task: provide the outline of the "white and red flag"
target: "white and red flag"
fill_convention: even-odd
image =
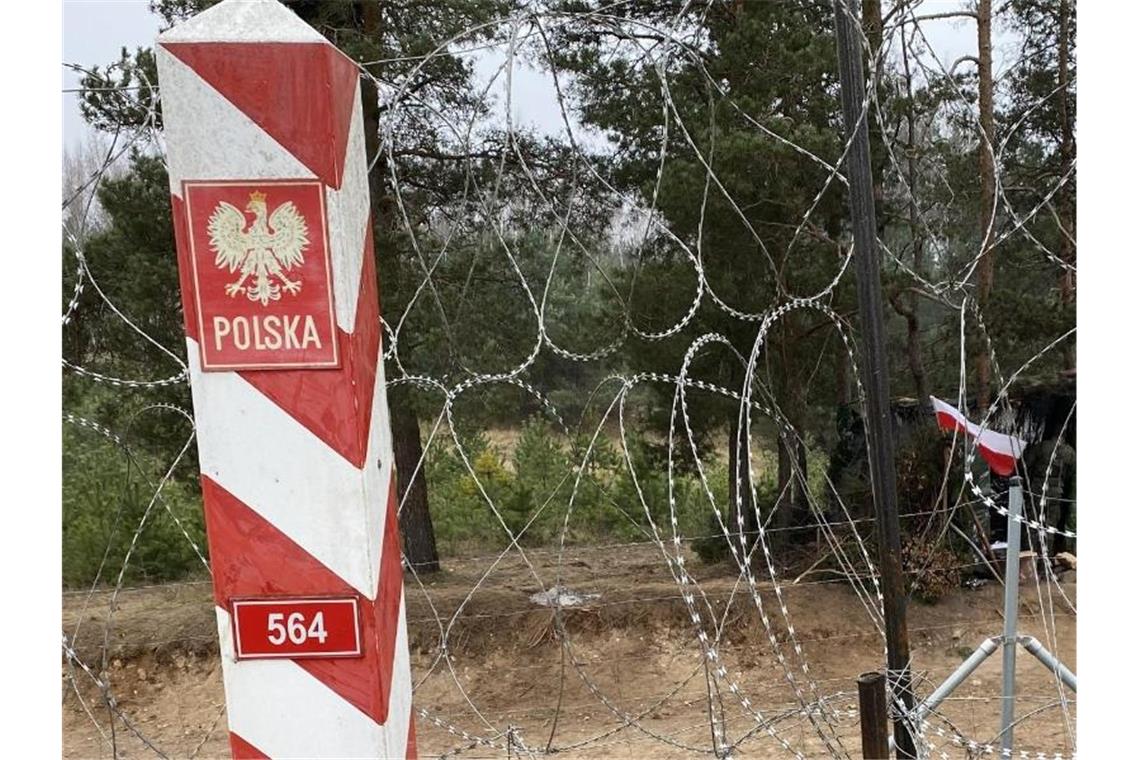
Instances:
[[[932,396],[931,400],[938,423],[943,430],[952,431],[956,430],[966,433],[975,440],[981,455],[993,472],[1005,478],[1014,472],[1017,460],[1021,457],[1027,443],[1014,436],[987,429],[983,430],[979,425],[971,422],[955,407]]]

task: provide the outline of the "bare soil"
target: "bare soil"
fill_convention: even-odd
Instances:
[[[416,721],[419,751],[424,758],[462,750],[461,757],[507,757],[503,732],[512,726],[525,746],[558,749],[565,758],[680,758],[712,753],[706,668],[686,606],[659,553],[653,546],[574,547],[559,564],[555,551],[528,550],[529,567],[515,552],[497,563],[494,555],[447,562],[442,572],[425,579],[405,578],[416,707],[429,713]],[[206,582],[120,591],[112,613],[110,592],[64,595],[62,627],[91,674],[66,662],[63,669],[65,758],[154,757],[154,747],[167,757],[229,757],[211,590]],[[860,757],[854,678],[883,664],[882,640],[849,583],[816,573],[793,585],[793,572],[781,583],[789,616],[809,670],[805,678],[770,583],[759,596],[800,691],[810,702],[825,696],[837,715],[841,749]],[[815,726],[823,717],[805,715],[767,636],[755,603],[728,566],[704,566],[692,559],[691,569],[717,618],[702,607],[705,630],[714,639],[729,676],[788,746],[810,758],[831,755]],[[929,694],[983,639],[1001,632],[1001,586],[991,581],[976,589],[960,589],[932,606],[915,602],[909,606],[910,640],[918,695]],[[1054,676],[1022,650],[1018,657],[1017,749],[1069,754],[1076,717],[1075,695],[1061,694]],[[1075,671],[1076,616],[1060,592],[1076,605],[1076,584],[1068,579],[1059,588],[1029,583],[1022,591],[1020,631],[1037,637]],[[960,734],[980,742],[994,741],[1000,710],[1001,654],[989,658],[940,710]],[[734,757],[791,756],[788,750],[761,729],[721,681],[719,698],[730,743],[742,740]],[[567,647],[562,647],[552,611],[529,600],[531,593],[553,587],[559,577],[564,588],[598,596],[581,608],[563,610]],[[93,679],[98,674],[108,683],[122,717],[113,721]],[[969,757],[968,749],[941,739],[934,746],[951,757]],[[454,731],[497,740],[499,747],[475,746]],[[447,630],[449,660],[439,657],[441,630]]]

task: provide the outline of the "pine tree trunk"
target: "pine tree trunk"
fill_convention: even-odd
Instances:
[[[1059,7],[1059,72],[1058,107],[1062,138],[1060,153],[1062,177],[1071,168],[1075,157],[1075,141],[1069,104],[1070,10],[1070,0],[1061,0]],[[1058,217],[1060,227],[1060,258],[1065,263],[1075,267],[1076,260],[1076,227],[1075,176],[1071,176],[1059,192]],[[1061,303],[1068,308],[1075,304],[1075,272],[1066,268],[1060,276]],[[1075,338],[1065,342],[1062,352],[1065,371],[1076,368],[1076,353]]]
[[[795,486],[794,493],[796,497],[792,517],[795,527],[807,526],[811,524],[810,513],[810,506],[808,502],[809,493],[807,489],[808,473],[807,448],[803,441],[797,440],[795,445],[798,469],[795,479]],[[790,537],[797,544],[805,543],[813,537],[812,531],[806,530],[795,530]]]
[[[991,32],[992,14],[992,0],[979,0],[977,14],[979,95],[979,117],[982,135],[979,141],[980,223],[982,234],[981,254],[977,270],[977,282],[976,297],[980,312],[984,315],[993,285],[994,271],[992,244],[992,235],[995,193],[995,184],[993,150],[994,134],[994,112]],[[975,358],[978,386],[977,396],[979,409],[983,409],[990,404],[990,386],[992,369],[989,354],[984,341],[980,341]]]
[[[409,403],[392,404],[391,417],[398,493],[402,507],[399,518],[406,561],[418,573],[430,573],[440,570],[433,525],[428,507],[428,494],[424,476],[423,451],[417,418]]]
[[[423,453],[417,414],[405,394],[391,394],[389,400],[398,493],[402,504],[399,520],[406,561],[420,573],[431,573],[439,570],[438,555],[428,502],[428,492],[423,465],[418,466]],[[373,218],[375,222],[378,267],[376,272],[380,281],[381,304],[400,303],[401,299],[391,297],[402,281],[401,262],[395,248],[396,217],[394,200],[388,184],[389,170],[386,156],[381,154],[378,136],[380,111],[376,89],[362,81],[362,109],[367,156],[379,158],[369,175]],[[380,2],[361,2],[360,9],[364,30],[379,39],[382,33]]]
[[[915,385],[918,401],[922,404],[927,404],[929,394],[927,389],[926,376],[921,355],[921,345],[919,324],[916,312],[916,304],[912,301],[907,318],[907,334],[908,362]]]
[[[924,249],[925,235],[921,228],[916,199],[918,178],[914,145],[916,141],[914,111],[913,83],[906,44],[901,47],[907,91],[906,109],[907,127],[907,181],[910,190],[908,207],[909,223],[914,250],[913,265],[915,274],[922,277],[924,269]],[[917,294],[912,291],[909,295],[909,310],[907,316],[907,336],[908,360],[918,399],[921,404],[928,404],[928,390],[921,350],[921,328],[918,316]]]
[[[786,543],[790,540],[804,538],[793,529],[807,524],[808,507],[806,490],[804,484],[807,478],[807,454],[806,445],[790,433],[780,436],[778,446],[777,486],[778,496],[774,523],[785,535],[781,536],[781,543]],[[798,430],[800,426],[795,422],[789,421],[793,429]]]
[[[788,530],[803,524],[803,511],[807,501],[796,469],[806,477],[806,450],[795,434],[802,430],[805,404],[803,393],[791,368],[789,349],[799,326],[794,314],[780,321],[774,337],[780,341],[778,347],[781,364],[778,379],[777,397],[781,406],[783,424],[778,423],[777,452],[778,456],[776,512],[772,521],[779,530],[770,543],[774,546],[786,546],[795,531]]]
[[[778,498],[775,506],[776,514],[773,522],[778,531],[770,536],[770,545],[775,546],[786,546],[791,543],[799,543],[810,538],[810,532],[796,529],[808,524],[806,517],[808,512],[807,497],[801,478],[806,480],[807,468],[807,456],[806,447],[791,435],[780,438],[778,447],[777,486]]]
[[[776,502],[773,508],[776,513],[771,522],[777,532],[768,534],[770,545],[774,548],[782,548],[786,541],[787,535],[791,522],[790,516],[792,511],[792,496],[793,486],[791,481],[792,477],[791,453],[785,437],[781,435],[777,442],[777,495]]]
[[[845,406],[851,403],[851,398],[849,376],[849,368],[850,358],[841,342],[836,351],[836,355],[835,376],[836,406]]]

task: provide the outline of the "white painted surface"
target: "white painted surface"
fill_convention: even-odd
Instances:
[[[385,724],[379,724],[291,660],[234,660],[231,619],[225,610],[216,608],[230,730],[272,758],[405,758],[408,727],[411,716],[411,679],[407,651],[406,620],[401,600],[389,715]]]
[[[316,175],[197,74],[169,52],[158,46],[156,52],[161,89],[168,168],[171,191],[180,197],[182,180],[281,179],[316,179]]]
[[[274,0],[226,0],[179,24],[158,37],[159,42],[280,42],[323,43],[328,41],[290,10]]]
[[[374,599],[378,586],[379,561],[391,469],[391,456],[371,457],[360,470],[234,372],[202,372],[197,341],[187,338],[201,471],[288,536],[367,598]],[[386,408],[373,418],[373,439],[379,449],[388,437],[377,430],[388,427]],[[387,465],[383,469],[375,464],[378,458]],[[380,382],[375,393],[383,393]]]
[[[372,539],[365,544],[368,552],[367,562],[372,569],[372,591],[368,598],[372,598],[379,586],[380,578],[382,539],[386,526],[388,500],[392,482],[396,475],[394,468],[394,454],[382,356],[384,347],[381,341],[377,362],[368,450],[364,465],[368,486],[365,496],[368,503],[365,512],[365,528]]]
[[[338,191],[326,186],[326,204],[332,256],[334,295],[337,324],[348,333],[354,331],[363,259],[363,247],[369,221],[370,206],[360,88],[358,83],[355,97],[341,185]]]
[[[408,729],[413,719],[412,702],[413,687],[410,666],[405,603],[402,591],[401,596],[390,693],[385,735],[384,739],[388,757],[405,760],[406,756]]]
[[[202,471],[368,599],[376,599],[393,463],[383,365],[379,354],[366,459],[360,470],[233,371],[202,373],[197,341],[186,339]],[[293,662],[285,660],[234,660],[230,617],[226,610],[217,610],[230,729],[272,757],[405,757],[412,693],[404,602],[401,595],[387,725],[381,726]],[[316,179],[313,173],[184,63],[158,45],[156,52],[162,90],[171,190],[180,197],[182,180]],[[338,191],[326,188],[327,224],[337,326],[349,333],[355,331],[369,204],[359,86],[354,101],[342,184]],[[328,42],[275,0],[227,0],[159,37],[159,42]]]

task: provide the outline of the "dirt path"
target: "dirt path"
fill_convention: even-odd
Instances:
[[[499,563],[474,594],[469,593],[494,558],[447,563],[446,571],[422,585],[408,578],[406,595],[417,707],[428,713],[417,720],[418,747],[425,758],[464,748],[470,743],[446,729],[494,739],[513,725],[525,746],[559,748],[564,757],[691,757],[712,748],[705,666],[686,607],[659,556],[643,547],[576,551],[560,570],[564,587],[599,596],[585,608],[565,612],[568,647],[560,647],[550,611],[527,599],[543,585],[549,588],[558,570],[554,554],[532,553],[533,570],[514,557]],[[94,672],[104,671],[118,706],[137,734],[121,720],[112,723],[90,678],[80,670],[63,668],[65,757],[112,757],[111,732],[120,757],[154,757],[141,737],[170,757],[228,757],[223,697],[209,583],[121,592],[102,664],[109,595],[64,597],[64,630],[70,636],[79,627],[75,650]],[[722,681],[719,696],[727,739],[742,743],[735,757],[791,756],[780,740],[807,757],[830,755],[820,733],[834,746],[858,758],[858,718],[854,708],[854,677],[882,665],[881,641],[861,603],[846,583],[812,582],[784,586],[786,604],[808,667],[807,677],[800,668],[774,593],[760,595],[796,681],[793,688],[774,654],[753,601],[724,567],[693,569],[711,607],[705,609],[707,631],[710,608],[722,623],[718,650],[728,675],[770,724],[779,740],[762,731]],[[909,618],[918,693],[927,694],[985,637],[1001,631],[1001,588],[992,583],[975,590],[961,590],[935,605],[911,604]],[[1054,677],[1030,656],[1018,656],[1018,716],[1032,715],[1017,727],[1018,749],[1070,753],[1065,713]],[[942,712],[964,736],[988,742],[996,735],[1001,681],[1000,656],[994,656],[945,704]],[[1076,618],[1056,590],[1039,598],[1031,586],[1023,595],[1020,630],[1046,641],[1074,671]],[[829,730],[819,714],[803,715],[795,687],[810,701],[826,697],[839,725]],[[461,608],[448,637],[449,662],[439,657],[440,628],[433,606],[444,624]],[[461,757],[506,757],[505,738],[501,746],[466,749]],[[966,757],[966,750],[946,742],[938,746],[952,757]],[[1076,722],[1076,701],[1066,692],[1068,720]],[[1061,586],[1075,605],[1075,583]],[[1046,625],[1051,599],[1056,625]]]

